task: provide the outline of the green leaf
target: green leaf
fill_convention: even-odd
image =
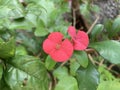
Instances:
[[[41,19],[40,21],[39,19],[38,24],[35,31],[35,36],[44,36],[48,34],[49,33],[48,30],[45,25],[43,21]]]
[[[89,8],[89,4],[87,3],[85,4],[81,4],[80,7],[81,14],[85,17],[88,22],[90,22],[89,17],[90,19],[90,12],[88,6]]]
[[[35,26],[37,26],[37,22],[39,19],[39,15],[40,17],[43,9],[45,11],[43,7],[39,5],[33,4],[28,4],[26,8],[27,14],[25,18]]]
[[[114,36],[116,34],[120,31],[120,17],[117,18],[113,21],[112,30],[110,33],[110,36]]]
[[[13,30],[20,29],[27,30],[31,30],[34,26],[31,21],[30,21],[25,18],[20,18],[22,19],[15,20],[9,25],[9,29]],[[27,16],[26,15],[26,17],[27,17]]]
[[[25,16],[25,11],[24,13],[23,7],[19,1],[17,0],[5,0],[4,2],[3,0],[0,4],[1,4],[0,9],[0,18],[5,17],[3,18],[8,17],[14,19],[16,19],[21,18]]]
[[[38,49],[39,45],[38,43],[41,39],[40,40],[36,42],[36,40],[34,36],[33,37],[33,32],[28,32],[24,31],[24,32],[20,31],[22,32],[17,33],[17,41],[22,41],[21,44],[25,47],[28,52],[34,54],[34,55],[38,54],[39,48]],[[28,34],[23,33],[26,32]]]
[[[95,49],[96,49],[102,57],[103,57],[110,62],[116,64],[120,64],[120,42],[119,42],[112,40],[107,40],[109,41],[105,41],[93,43],[88,46]]]
[[[55,69],[53,73],[54,77],[58,78],[59,79],[60,79],[66,76],[69,76],[68,71],[69,70],[65,67],[57,67],[59,68]]]
[[[54,3],[49,0],[40,0],[38,3],[39,5],[43,7],[42,14],[41,12],[40,18],[45,24],[46,26],[47,24],[47,23],[49,19],[49,17],[48,19],[49,15],[53,12],[52,11],[56,10],[55,9]]]
[[[99,66],[98,70],[100,74],[100,79],[101,83],[103,81],[109,81],[107,80],[111,81],[115,79],[115,78],[112,73],[108,70],[105,69],[108,67],[106,67],[102,65],[103,66]]]
[[[94,38],[101,33],[104,27],[102,24],[99,24],[95,25],[95,26],[92,31],[91,34],[92,38]]]
[[[9,68],[7,68],[6,73],[4,75],[5,80],[8,85],[9,85],[12,90],[48,90],[48,82],[49,84],[48,78],[47,71],[44,65],[39,59],[32,56],[24,56],[20,55],[15,57],[14,56],[13,60],[8,60]]]
[[[3,67],[1,63],[0,64],[0,80],[1,80],[3,72]]]
[[[57,85],[55,86],[55,90],[78,90],[78,86],[77,82],[75,78],[71,76],[69,76],[68,71],[69,70],[65,67],[59,67],[55,70],[54,71],[53,73],[54,77],[55,77],[59,80]]]
[[[0,52],[1,50],[0,54],[0,58],[5,59],[9,58],[14,56],[15,52],[15,41],[13,37],[11,38],[10,39],[10,40],[6,42],[0,42]]]
[[[110,37],[112,30],[113,20],[106,20],[104,24],[104,25],[109,37]]]
[[[46,28],[42,27],[37,27],[36,31],[35,32],[35,36],[44,36],[48,34],[49,33]]]
[[[1,37],[0,39],[0,43],[3,43],[4,41]]]
[[[21,46],[17,46],[16,49],[16,55],[27,55],[28,54],[25,47]]]
[[[120,82],[119,82],[115,80],[113,81],[105,81],[100,83],[97,90],[106,90],[107,87],[107,90],[120,90]]]
[[[0,81],[0,90],[12,90],[10,88],[6,83],[3,77]]]
[[[49,14],[50,16],[51,12],[55,10],[55,7],[53,1],[47,0],[38,0],[40,1],[36,0],[28,0],[30,1],[25,0],[28,2],[33,2],[29,4],[28,3],[28,8],[30,6],[31,7],[32,5],[32,8],[30,8],[31,12],[35,14],[36,15],[38,15],[39,19],[41,19],[45,24],[46,25],[47,25],[50,18],[49,19]]]
[[[75,59],[71,59],[70,62],[70,74],[74,76],[76,75],[76,72],[80,66],[80,65]]]
[[[49,56],[48,55],[45,61],[45,65],[48,70],[53,70],[53,69],[56,64],[56,62]]]
[[[107,20],[105,23],[105,27],[110,38],[111,37],[112,37],[116,35],[120,30],[120,17],[116,18],[113,22],[112,20]]]
[[[97,70],[95,68],[90,62],[87,68],[80,68],[77,72],[77,73],[76,77],[78,82],[79,90],[96,90],[99,83],[99,74]]]
[[[99,13],[100,13],[100,7],[96,5],[91,5],[90,9],[94,12]]]
[[[78,90],[78,86],[77,82],[75,78],[71,76],[65,76],[59,80],[57,85],[55,86],[55,90]]]
[[[86,52],[82,51],[77,51],[73,53],[75,54],[74,55],[76,59],[79,63],[79,64],[85,68],[88,66],[88,58]]]
[[[9,29],[20,29],[31,30],[32,28],[37,26],[37,20],[41,13],[42,12],[40,11],[44,9],[39,5],[32,4],[28,4],[26,8],[26,12],[27,12],[24,18],[19,19],[15,20],[11,23],[9,27],[11,28]]]

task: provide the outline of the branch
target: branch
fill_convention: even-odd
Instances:
[[[87,32],[88,35],[92,30],[95,25],[98,21],[100,17],[98,16],[96,16],[96,19],[91,26]]]
[[[76,9],[73,8],[73,24],[74,28],[76,24],[76,14],[75,13]]]

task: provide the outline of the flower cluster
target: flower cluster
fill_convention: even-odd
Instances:
[[[43,50],[48,54],[52,57],[51,58],[57,62],[63,62],[68,60],[72,55],[74,50],[85,50],[87,47],[89,43],[89,39],[87,34],[84,32],[79,30],[76,32],[75,28],[73,26],[69,26],[68,30],[68,34],[70,35],[72,40],[65,39],[63,35],[64,34],[62,34],[59,32],[55,32],[51,33],[48,37],[43,43]]]

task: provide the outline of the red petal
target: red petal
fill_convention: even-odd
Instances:
[[[67,39],[65,39],[62,43],[61,47],[64,52],[67,52],[65,53],[69,56],[67,57],[71,57],[73,52],[73,44]]]
[[[78,41],[74,41],[74,50],[85,50],[87,47]]]
[[[86,33],[82,31],[78,31],[77,36],[76,34],[76,39],[72,39],[74,40],[74,49],[77,50],[82,50],[86,49],[89,43],[89,39],[87,34]]]
[[[59,32],[55,32],[51,33],[48,37],[48,39],[56,43],[58,43],[62,41],[63,37],[63,35]]]
[[[57,50],[53,51],[50,55],[53,60],[57,62],[63,62],[68,60],[69,58],[65,52],[61,50]]]
[[[73,26],[69,26],[68,29],[68,33],[73,39],[76,35],[76,31],[74,27]]]
[[[55,47],[56,43],[55,43],[48,39],[46,39],[43,43],[43,47],[44,53],[45,51],[48,55]]]
[[[70,41],[66,39],[62,42],[61,47],[59,50],[55,50],[55,48],[50,54],[51,58],[57,62],[63,62],[68,60],[72,55],[73,51],[73,47]]]

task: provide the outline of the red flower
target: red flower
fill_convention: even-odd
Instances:
[[[89,43],[89,39],[87,34],[83,31],[78,30],[76,34],[76,32],[75,28],[73,26],[69,26],[68,31],[69,34],[72,38],[73,42],[73,46],[75,50],[85,50],[87,47]]]
[[[52,33],[48,36],[48,37],[43,43],[43,50],[48,54],[52,57],[51,58],[57,62],[62,62],[66,61],[72,56],[73,50],[73,46],[71,42],[67,39],[63,39],[63,35],[59,32],[54,32]]]

